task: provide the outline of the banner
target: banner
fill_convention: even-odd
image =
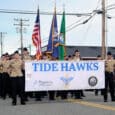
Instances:
[[[28,91],[39,91],[58,90],[70,90],[87,89],[97,89],[104,88],[105,86],[105,66],[104,61],[78,61],[80,62],[72,61],[31,61],[25,63],[25,78],[26,81],[25,86],[25,90]]]

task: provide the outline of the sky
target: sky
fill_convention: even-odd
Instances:
[[[66,16],[66,31],[67,29],[66,36],[66,45],[69,46],[101,46],[101,38],[102,40],[101,33],[102,28],[101,23],[101,14],[97,14],[89,20],[86,24],[83,24],[79,25],[79,23],[81,23],[87,19],[89,18],[86,16]],[[15,19],[28,19],[30,20],[23,23],[30,26],[28,26],[24,27],[26,28],[23,34],[23,47],[27,47],[31,46],[32,51],[31,54],[35,54],[35,48],[32,43],[32,38],[31,38],[35,20],[36,16],[36,14],[22,14],[2,13],[0,11],[0,32],[4,32],[5,33],[3,37],[3,53],[7,52],[12,53],[19,48],[20,48],[20,36],[19,31],[16,26],[13,25],[20,23],[14,20]],[[21,10],[32,11],[36,12],[39,4],[40,13],[41,12],[54,12],[55,0],[0,0],[0,9],[17,10]],[[95,10],[100,10],[101,8],[101,1],[103,0],[56,0],[56,11],[60,13],[64,12],[63,11],[63,6],[65,6],[65,12],[68,13],[91,13]],[[107,39],[107,46],[115,46],[115,41],[114,36],[115,38],[115,31],[114,33],[115,27],[115,9],[111,9],[113,10],[107,10],[107,15],[111,16],[112,18],[111,19],[107,19],[107,27],[106,31]],[[53,15],[40,15],[40,22],[41,32],[42,46],[43,46],[47,45],[50,29],[52,19]],[[60,30],[61,20],[62,16],[58,14],[57,18],[58,24],[58,31]],[[115,4],[115,0],[105,0],[107,6],[112,5],[110,4]],[[75,26],[72,24],[78,24],[75,28],[71,29],[71,25]]]

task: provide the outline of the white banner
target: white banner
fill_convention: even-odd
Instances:
[[[26,78],[25,90],[28,91],[38,91],[57,90],[67,90],[84,89],[97,89],[104,88],[105,86],[105,74],[104,65],[105,67],[104,61],[81,61],[77,62],[73,61],[32,61],[30,62],[26,62],[25,65],[25,74]]]

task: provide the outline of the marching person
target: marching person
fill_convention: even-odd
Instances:
[[[114,69],[113,76],[114,88],[114,94],[115,92],[115,63],[114,65]]]
[[[3,86],[2,82],[3,83],[2,81],[3,77],[2,79],[3,75],[3,65],[2,61],[4,57],[4,55],[2,55],[0,59],[0,97],[3,97],[2,91],[3,93],[2,89],[3,90],[2,86]]]
[[[11,84],[12,96],[12,105],[16,105],[17,103],[17,94],[19,94],[20,99],[20,103],[23,105],[25,105],[24,96],[24,82],[22,70],[23,62],[21,59],[20,55],[19,55],[18,51],[15,51],[13,55],[13,59],[11,59],[9,67],[10,69]]]
[[[3,99],[6,99],[6,95],[9,94],[10,97],[10,80],[8,72],[9,64],[9,56],[7,52],[6,55],[5,53],[2,61],[2,67],[3,71],[2,76],[2,95]]]
[[[24,81],[24,87],[25,85],[25,62],[27,61],[31,61],[32,59],[32,58],[29,54],[28,49],[25,47],[24,46],[22,53],[23,67],[22,69]],[[33,97],[33,93],[31,92],[25,92],[24,98],[25,96],[25,101],[28,101],[28,97]]]
[[[107,102],[108,97],[107,92],[108,94],[108,86],[109,88],[111,99],[111,101],[115,101],[114,89],[113,76],[114,68],[115,60],[113,60],[113,56],[112,56],[111,52],[108,52],[107,54],[107,58],[105,64],[105,87],[103,91],[104,102]]]
[[[42,101],[42,97],[43,99],[46,95],[47,97],[47,91],[39,91],[35,92],[35,100],[38,101]],[[48,57],[45,52],[44,54],[43,52],[42,56],[41,56],[39,61],[49,61]],[[36,61],[38,61],[37,59]],[[38,76],[39,76],[39,75],[38,74]]]
[[[82,97],[86,97],[85,96],[83,92],[83,90],[75,90],[77,91],[73,91],[73,93],[75,97],[75,99],[82,99]],[[75,56],[74,55],[73,60],[79,62],[81,60],[80,53],[78,50],[75,50],[74,54]]]
[[[98,92],[101,91],[101,96],[102,94],[102,90],[100,89],[95,89],[95,96],[98,96]],[[97,60],[102,60],[102,59],[101,55],[98,55],[97,58]]]
[[[55,96],[56,92],[55,90],[51,90],[53,91],[48,91],[49,96],[49,100],[55,100]],[[58,59],[54,57],[53,57],[50,55],[49,54],[48,60],[51,61],[57,61]]]

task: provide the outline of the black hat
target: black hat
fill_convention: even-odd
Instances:
[[[17,50],[13,53],[15,54],[19,54],[19,52]]]
[[[80,51],[77,49],[76,48],[75,53]]]
[[[101,57],[101,55],[97,55],[97,57]]]
[[[7,52],[3,55],[8,56],[9,54]]]
[[[107,55],[111,55],[113,54],[109,51],[108,50]]]
[[[24,46],[23,51],[27,51],[29,50],[25,47]]]

